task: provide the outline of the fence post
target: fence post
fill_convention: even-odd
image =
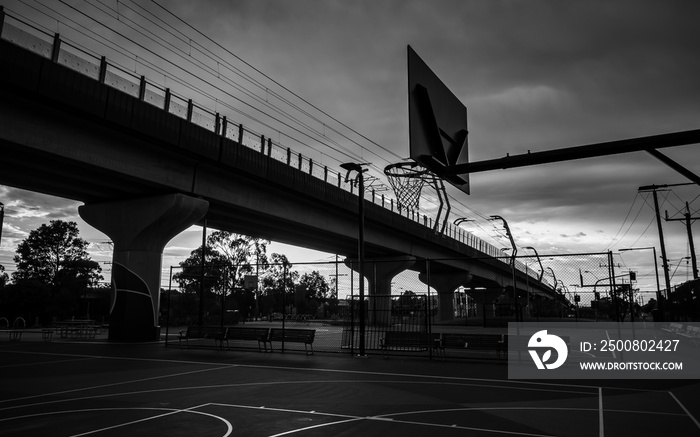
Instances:
[[[239,130],[238,139],[238,143],[241,145],[243,145],[243,135],[244,129],[242,124],[239,124]]]
[[[260,140],[261,148],[260,152],[262,153],[260,154],[264,154],[265,146],[265,136],[263,135],[261,135]]]
[[[272,142],[271,138],[268,138],[268,143],[267,156],[270,157],[271,155],[272,146]]]
[[[313,161],[310,157],[309,162],[309,175],[312,175],[313,165]]]
[[[291,150],[288,146],[287,151],[287,165],[290,166],[291,164]]]
[[[228,124],[226,116],[223,116],[222,121],[221,132],[221,136],[226,137],[227,131],[227,124]]]
[[[221,124],[220,115],[218,112],[215,114],[215,118],[214,133],[217,135],[219,135],[220,126]]]

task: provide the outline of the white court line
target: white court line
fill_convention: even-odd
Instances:
[[[172,374],[162,375],[152,377],[107,384],[93,386],[61,391],[9,399],[0,400],[0,404],[5,403],[45,397],[92,390],[138,383],[187,375],[225,369],[231,367],[235,367],[233,364],[226,367],[219,367],[208,369],[203,369]],[[25,405],[12,407],[0,408],[0,411],[15,408],[21,408]],[[84,399],[86,398],[76,398],[72,399],[67,399],[62,401],[67,401]],[[32,405],[41,405],[46,403],[40,403]],[[61,401],[52,401],[56,403]],[[88,397],[87,399],[94,398],[92,397]],[[114,396],[118,394],[110,394]]]
[[[212,403],[208,405],[214,405],[226,407],[269,411],[293,413],[298,414],[338,417],[343,418],[343,420],[310,426],[291,430],[268,436],[271,437],[279,437],[322,427],[363,420],[388,422],[437,428],[443,428],[476,431],[501,434],[530,437],[551,437],[550,435],[538,434],[482,428],[452,425],[404,420],[400,420],[388,418],[393,414],[373,416],[360,416],[329,413],[288,409],[259,407],[231,404]],[[406,414],[416,414],[412,412],[406,413],[395,413],[395,415]],[[435,412],[440,412],[444,410],[432,410]],[[453,409],[446,409],[447,413]],[[516,406],[511,409],[518,409]]]
[[[599,437],[604,437],[604,413],[603,404],[602,387],[599,387],[598,393],[599,403],[598,401],[599,421]]]
[[[359,418],[347,419],[335,422],[331,422],[327,423],[314,425],[298,429],[287,431],[269,436],[270,437],[279,437],[292,434],[299,432],[302,432],[313,429],[318,429],[318,428],[347,423],[363,420],[365,418],[357,417]]]
[[[438,375],[413,374],[335,369],[282,366],[239,364],[230,364],[195,361],[141,358],[119,357],[92,355],[68,354],[61,354],[41,352],[9,351],[7,352],[42,355],[71,356],[106,359],[172,363],[185,364],[208,365],[217,365],[223,368],[233,367],[242,368],[274,370],[283,370],[302,371],[314,373],[330,373],[351,374],[375,376],[389,376],[422,379],[431,379],[498,383],[502,385],[493,386],[516,390],[520,388],[505,384],[537,386],[554,387],[568,387],[594,390],[593,386],[570,384],[548,383],[525,381],[517,381],[481,378],[473,378]],[[657,391],[659,390],[637,389],[627,389],[635,391]],[[595,394],[595,392],[587,392],[584,394]]]
[[[340,369],[316,368],[244,364],[235,364],[211,362],[149,358],[122,357],[91,355],[46,353],[40,352],[10,351],[2,351],[6,352],[45,355],[86,357],[106,359],[156,362],[221,366],[222,368],[231,367],[258,369],[304,371],[315,373],[330,373],[353,374],[376,376],[389,376],[422,379],[436,379],[460,381],[489,382],[503,384],[504,388],[516,388],[505,384],[519,385],[559,387],[567,387],[592,390],[589,394],[596,394],[597,386],[576,384],[551,383],[503,379],[461,377],[453,376],[380,372]],[[604,386],[603,388],[625,391],[648,392],[666,392],[663,390],[654,390],[650,389]]]
[[[42,362],[28,363],[17,364],[0,366],[0,369],[3,369],[17,367],[37,366],[46,365],[51,365],[72,362],[93,360],[98,358],[87,357],[85,358],[78,358],[62,360],[58,360]]]
[[[207,390],[261,386],[300,385],[308,386],[314,384],[352,384],[365,383],[370,384],[379,382],[375,380],[297,380],[295,381],[273,381],[195,386],[173,387],[114,393],[78,397],[19,405],[0,408],[0,411],[41,406],[51,404],[124,396],[191,390]],[[413,385],[419,384],[430,385],[451,385],[463,387],[474,387],[495,388],[507,390],[520,390],[553,392],[558,393],[592,395],[588,392],[581,392],[523,387],[510,387],[498,385],[491,386],[480,384],[472,384],[457,382],[432,382],[428,381],[420,382],[404,380],[388,381],[382,379],[382,383],[404,384]],[[29,399],[87,390],[128,384],[167,377],[221,369],[217,368],[183,373],[176,375],[169,375],[106,385],[31,396],[13,399],[18,400]]]
[[[676,402],[683,410],[688,417],[695,423],[698,428],[700,428],[700,423],[689,411],[680,401],[673,393],[669,391],[668,393]]]
[[[166,413],[116,425],[90,431],[70,436],[71,437],[78,437],[118,428],[159,418],[165,417],[179,413],[186,413],[197,414],[214,418],[223,422],[227,428],[227,432],[221,437],[229,437],[233,430],[232,424],[228,420],[216,415],[199,411],[195,411],[195,409],[204,407],[210,404],[203,404],[201,405],[183,409],[160,408],[150,407],[134,407],[112,408],[100,408],[72,410],[54,411],[0,419],[0,422],[4,422],[14,420],[32,418],[43,416],[79,413],[114,411],[153,410],[158,411],[168,411]]]

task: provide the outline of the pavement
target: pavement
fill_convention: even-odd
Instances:
[[[29,334],[17,343],[0,336],[0,434],[4,436],[122,436],[126,434],[156,436],[384,436],[466,436],[700,436],[700,381],[677,380],[523,381],[507,380],[507,366],[501,363],[458,360],[429,360],[422,357],[353,357],[346,354],[289,352],[225,351],[212,348],[182,349],[175,343],[120,344],[107,342],[104,338],[42,341],[40,335]]]

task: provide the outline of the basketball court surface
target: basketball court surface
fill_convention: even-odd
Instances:
[[[506,364],[455,360],[436,361],[423,358],[353,358],[348,355],[227,351],[165,347],[162,343],[126,344],[26,341],[0,344],[0,435],[5,436],[234,436],[550,436],[700,436],[700,383],[693,381],[566,381],[548,382],[508,381]]]

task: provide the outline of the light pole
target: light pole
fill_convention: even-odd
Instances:
[[[547,269],[551,272],[553,279],[553,294],[555,305],[555,309],[560,306],[558,302],[557,303],[558,299],[557,284],[558,284],[554,270],[550,267],[548,265]],[[561,311],[559,311],[560,313],[561,315]]]
[[[646,250],[651,249],[653,252],[654,261],[655,269],[655,273],[657,288],[656,294],[657,296],[657,306],[659,315],[661,319],[656,321],[663,321],[663,304],[661,298],[660,283],[659,278],[658,267],[658,263],[655,246],[650,247],[631,248],[619,249],[619,253],[620,252],[639,250]]]
[[[360,304],[359,325],[359,357],[365,357],[365,308],[364,301],[365,297],[364,282],[364,196],[364,173],[368,170],[363,168],[361,163],[345,163],[340,166],[347,171],[346,176],[346,182],[348,182],[351,172],[355,171],[358,173],[356,177],[358,182],[358,259],[359,266],[358,268],[359,278],[359,300]]]
[[[498,215],[491,215],[490,217],[495,220],[501,220],[507,235],[510,241],[512,249],[511,260],[512,279],[513,289],[513,296],[515,300],[516,322],[522,321],[522,318],[520,314],[520,307],[518,297],[516,281],[516,264],[517,248],[507,222],[504,218]]]
[[[541,283],[544,273],[544,269],[541,260],[537,251],[534,247],[530,246],[528,246],[524,248],[526,249],[530,249],[534,252],[540,267],[540,274],[538,279]]]

